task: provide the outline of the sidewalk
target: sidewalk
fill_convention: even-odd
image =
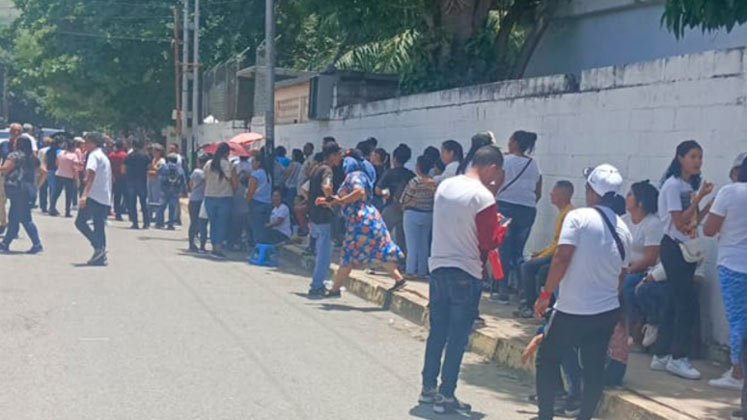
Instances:
[[[723,373],[725,367],[706,361],[695,361],[695,365],[703,374],[703,380],[689,381],[675,377],[664,372],[654,372],[649,369],[650,355],[631,353],[623,389],[606,391],[599,413],[606,418],[671,420],[678,419],[729,419],[731,413],[739,404],[739,392],[708,387],[707,380],[718,377]],[[474,332],[470,345],[471,351],[506,366],[534,375],[534,365],[526,366],[521,364],[521,353],[536,331],[538,324],[535,320],[520,320],[513,318],[514,305],[499,304],[483,297],[480,310],[488,325]],[[409,282],[405,289],[394,294],[387,292],[393,281],[386,275],[368,275],[355,269],[346,285],[347,291],[380,305],[384,308],[420,325],[427,324],[427,307],[428,285],[423,282]],[[291,264],[310,270],[314,264],[313,257],[306,255],[299,245],[284,246],[281,257],[283,264]],[[333,264],[333,271],[338,267]]]

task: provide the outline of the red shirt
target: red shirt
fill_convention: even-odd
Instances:
[[[127,156],[127,153],[123,151],[113,152],[109,154],[109,158],[111,166],[112,174],[115,180],[121,179],[124,175],[123,173],[124,161]]]

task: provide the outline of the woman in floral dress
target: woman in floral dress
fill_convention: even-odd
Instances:
[[[400,290],[406,283],[396,264],[405,257],[399,247],[392,241],[388,230],[379,212],[371,203],[375,173],[374,167],[364,161],[360,161],[352,157],[346,157],[343,163],[343,167],[346,177],[336,196],[329,201],[323,198],[317,199],[317,205],[342,206],[342,211],[346,220],[346,232],[343,244],[340,267],[336,274],[333,287],[328,293],[328,297],[341,297],[340,289],[353,268],[371,267],[381,265],[388,271],[395,281],[395,286],[390,290]]]

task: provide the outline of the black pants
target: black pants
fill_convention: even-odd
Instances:
[[[573,347],[579,347],[582,367],[583,387],[581,409],[578,419],[591,419],[601,397],[605,383],[605,365],[609,343],[614,328],[620,317],[620,308],[595,315],[571,315],[556,311],[551,317],[545,329],[544,339],[538,351],[536,380],[539,405],[539,420],[553,419],[555,395],[558,390],[558,380],[562,359]]]
[[[112,184],[113,208],[115,215],[118,219],[122,217],[123,214],[128,213],[128,197],[127,184],[125,179],[115,179]]]
[[[672,355],[674,359],[690,356],[693,329],[697,320],[698,302],[694,282],[694,276],[697,264],[685,262],[679,244],[669,237],[665,235],[660,245],[661,261],[671,288],[671,294],[664,307],[654,354],[658,356]]]
[[[194,244],[195,239],[199,234],[200,242],[200,248],[205,248],[208,239],[207,232],[207,220],[199,218],[200,208],[201,210],[202,201],[189,201],[189,205],[188,207],[190,220],[189,233],[188,231],[190,247]]]
[[[49,208],[48,204],[50,196],[50,192],[53,194],[53,191],[50,191],[51,187],[50,187],[49,183],[46,179],[44,183],[40,185],[39,190],[39,205],[42,211],[46,212]]]
[[[143,218],[143,223],[144,227],[148,227],[150,224],[150,214],[148,202],[148,197],[147,184],[143,183],[144,184],[129,184],[128,187],[129,203],[128,207],[130,220],[134,226],[138,226],[138,221],[137,204],[139,200],[141,206]]]
[[[76,194],[75,187],[75,183],[74,179],[61,177],[56,177],[56,188],[52,196],[50,207],[50,210],[57,210],[57,202],[64,189],[65,194],[65,214],[68,215],[71,213],[71,207]]]

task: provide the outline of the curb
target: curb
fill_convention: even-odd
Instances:
[[[391,293],[383,286],[366,280],[359,271],[353,271],[345,283],[346,291],[394,313],[418,325],[427,327],[428,317],[427,298],[417,293],[407,290]],[[621,418],[633,420],[692,420],[696,418],[666,406],[652,399],[625,388],[605,391],[597,413],[606,418]],[[473,331],[469,345],[469,351],[494,361],[503,366],[534,376],[534,363],[526,367],[520,359],[527,342],[513,337],[509,337],[499,331],[484,329]],[[280,250],[280,258],[285,262],[309,271],[314,269],[314,257],[305,254],[299,246],[287,245]],[[338,266],[333,263],[330,271],[334,272]]]

